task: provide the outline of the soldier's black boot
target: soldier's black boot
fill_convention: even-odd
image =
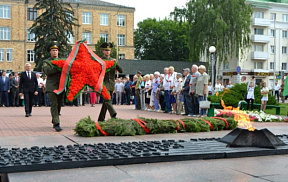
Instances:
[[[58,123],[57,125],[53,125],[53,129],[54,128],[56,132],[60,132],[62,129]]]

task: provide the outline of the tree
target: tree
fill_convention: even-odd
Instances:
[[[223,61],[227,61],[227,59],[233,56],[239,56],[239,54],[244,52],[246,48],[250,47],[251,43],[250,36],[250,31],[251,17],[253,10],[252,6],[249,4],[245,4],[246,0],[190,0],[183,9],[176,8],[170,15],[177,21],[182,20],[185,16],[184,20],[188,22],[188,44],[190,53],[189,58],[193,60],[199,60],[200,56],[209,56],[209,47],[213,45],[217,48],[216,55],[218,61],[219,59],[219,64]],[[216,74],[216,64],[215,62],[214,73]]]
[[[35,33],[36,43],[34,48],[35,54],[36,66],[35,71],[41,71],[42,65],[43,60],[49,58],[50,56],[49,52],[47,52],[48,44],[52,41],[58,41],[60,47],[59,56],[67,56],[71,50],[71,45],[69,45],[69,35],[74,37],[73,26],[78,26],[74,21],[76,20],[73,15],[74,14],[72,6],[68,3],[65,3],[61,0],[36,0],[36,5],[35,3],[34,9],[39,10],[45,10],[35,21],[30,29],[30,33]]]
[[[103,53],[101,48],[100,47],[104,42],[105,44],[105,40],[102,38],[100,38],[95,45],[95,51],[94,51],[96,55],[100,56],[98,57],[103,57]],[[110,57],[113,58],[117,58],[117,50],[115,45],[113,41],[112,43],[113,47],[111,50],[111,52]]]
[[[184,61],[188,61],[189,50],[187,44],[186,23],[179,23],[172,20],[168,20],[166,19],[157,21],[156,19],[150,19],[150,18],[138,23],[139,28],[135,30],[134,35],[135,56],[139,59],[152,60],[165,60]]]

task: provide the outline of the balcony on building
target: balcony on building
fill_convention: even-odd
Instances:
[[[252,35],[251,38],[253,42],[262,43],[269,43],[270,41],[270,36],[264,35]]]
[[[268,60],[270,55],[268,52],[253,51],[251,54],[251,59],[258,60]]]
[[[253,18],[252,23],[253,26],[261,26],[266,27],[270,26],[270,20],[269,19],[259,18]]]

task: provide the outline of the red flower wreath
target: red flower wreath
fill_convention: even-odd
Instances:
[[[94,90],[98,87],[99,87],[99,81],[98,83],[102,70],[102,66],[100,62],[95,60],[88,50],[86,46],[82,43],[81,42],[76,56],[72,64],[70,69],[68,82],[67,87],[67,100],[71,102],[76,98],[85,87],[86,86],[88,86]],[[51,64],[55,65],[56,69],[62,70],[66,62],[67,61],[62,59],[60,60],[52,60]],[[100,93],[97,93],[101,95],[102,95],[105,100],[110,100],[110,96],[105,86],[106,85],[102,85],[102,89]],[[108,71],[117,64],[115,60],[108,60],[110,61],[105,61],[106,68],[106,72]]]

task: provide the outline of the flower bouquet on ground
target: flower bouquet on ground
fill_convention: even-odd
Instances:
[[[227,129],[235,129],[237,126],[237,122],[231,118],[227,119],[223,118],[211,118],[207,117],[201,118],[186,118],[178,120],[164,120],[143,118],[129,119],[111,119],[107,121],[103,122],[95,122],[88,115],[88,117],[81,119],[77,124],[74,130],[77,135],[85,137],[104,136],[131,136],[149,134],[171,133],[192,132],[202,132],[215,131]]]

